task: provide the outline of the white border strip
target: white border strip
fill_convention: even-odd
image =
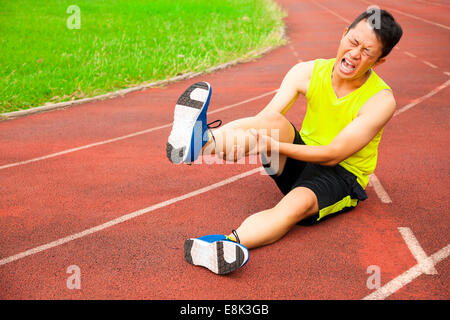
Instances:
[[[22,116],[65,108],[75,105],[120,97],[132,92],[139,91],[150,88],[158,87],[167,85],[171,83],[189,79],[191,78],[225,69],[236,65],[252,61],[270,52],[283,45],[283,42],[280,45],[263,48],[259,50],[254,50],[249,52],[243,57],[236,59],[236,60],[212,67],[202,72],[191,72],[171,78],[150,83],[145,83],[141,85],[112,92],[88,98],[68,101],[36,107],[24,110],[15,111],[7,113],[0,113],[0,120],[7,120]],[[279,29],[281,41],[287,41],[284,25]]]

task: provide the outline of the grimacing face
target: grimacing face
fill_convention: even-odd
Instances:
[[[340,78],[347,80],[354,80],[363,77],[369,69],[383,63],[385,59],[379,59],[382,53],[382,44],[373,30],[366,20],[361,20],[355,27],[350,30],[346,29],[341,39],[336,58],[335,67],[335,71]]]

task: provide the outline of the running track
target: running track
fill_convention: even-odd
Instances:
[[[273,206],[282,198],[274,183],[266,176],[260,174],[256,164],[175,166],[165,158],[165,145],[173,115],[173,107],[180,93],[191,83],[203,80],[212,83],[213,94],[209,120],[221,119],[225,122],[241,117],[253,115],[269,102],[288,69],[299,60],[334,57],[341,34],[351,20],[368,7],[369,2],[320,0],[315,1],[279,0],[289,14],[286,19],[289,44],[273,51],[258,60],[160,88],[149,89],[117,98],[0,122],[0,299],[449,299],[450,235],[448,185],[449,134],[450,22],[448,1],[378,1],[380,7],[390,9],[404,28],[404,36],[385,64],[376,70],[393,87],[399,110],[384,131],[378,165],[367,191],[369,198],[352,212],[332,218],[314,227],[296,226],[285,238],[273,245],[251,251],[249,264],[229,276],[217,276],[204,269],[188,265],[183,258],[183,243],[186,238],[216,233],[227,233],[251,213]],[[81,273],[81,289],[67,289],[68,266],[77,265]],[[381,273],[381,287],[377,289],[367,287],[368,266],[378,266]],[[287,115],[300,128],[306,104],[302,97]]]

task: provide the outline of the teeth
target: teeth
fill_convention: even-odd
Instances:
[[[351,67],[354,68],[355,66],[345,58],[344,57],[345,62]]]
[[[355,70],[355,66],[351,63],[345,58],[344,57],[341,63],[341,70],[342,70],[346,73],[350,74],[351,73]]]

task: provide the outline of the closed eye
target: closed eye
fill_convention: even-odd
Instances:
[[[365,55],[369,56],[367,57],[372,57],[371,51],[368,49],[364,49],[363,51]]]

